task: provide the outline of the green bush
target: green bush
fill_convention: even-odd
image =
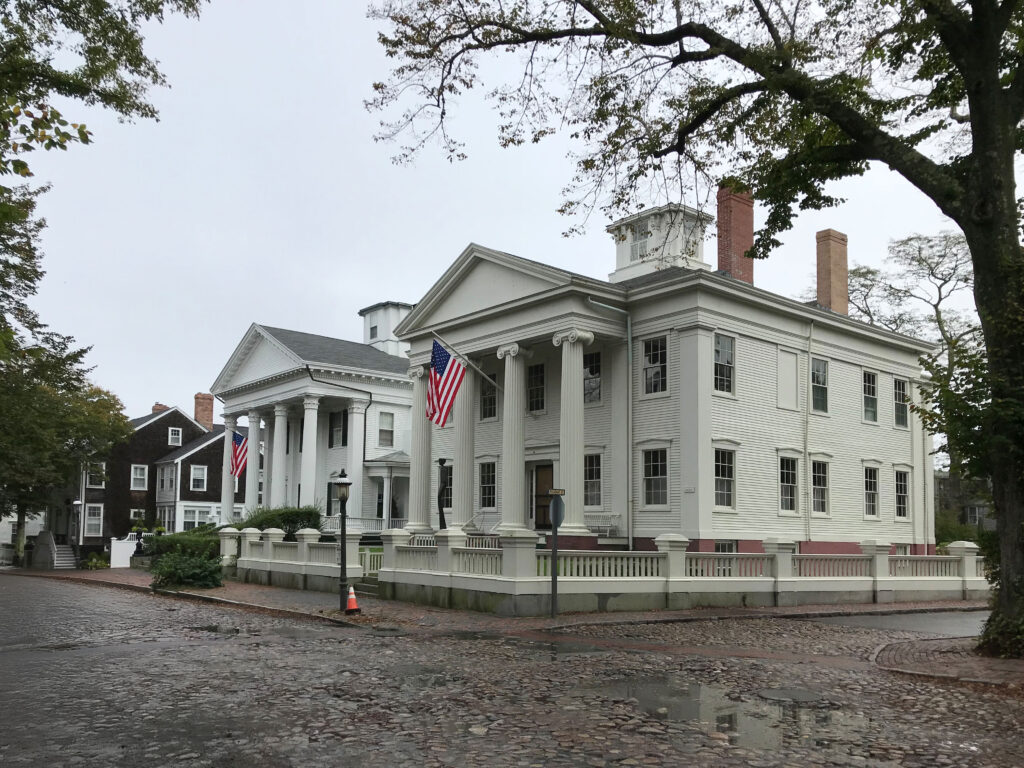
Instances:
[[[102,556],[95,552],[91,552],[87,560],[86,558],[79,563],[81,568],[89,570],[98,570],[110,567],[109,561]]]
[[[145,541],[145,553],[157,559],[172,553],[187,555],[203,558],[215,558],[219,556],[220,550],[219,538],[215,535],[211,535],[212,528],[205,532],[197,530],[167,535],[148,537]]]
[[[296,507],[286,507],[263,509],[258,510],[242,521],[232,526],[240,530],[246,528],[255,528],[262,531],[271,528],[278,528],[284,531],[289,539],[293,539],[296,531],[305,528],[319,530],[321,523],[321,512],[316,506]]]
[[[189,586],[206,588],[221,586],[221,567],[219,558],[204,557],[182,552],[173,551],[165,554],[155,561],[150,570],[154,578],[151,585],[154,588],[164,588],[176,586]]]

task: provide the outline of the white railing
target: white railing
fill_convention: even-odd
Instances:
[[[487,549],[453,548],[452,553],[452,568],[454,573],[461,573],[481,575],[498,576],[502,574],[502,551],[498,549]]]
[[[248,543],[248,556],[251,558],[262,559],[264,555],[264,546],[265,542],[261,541],[252,541]]]
[[[613,513],[593,512],[584,512],[584,520],[586,527],[593,532],[603,536],[614,536],[618,531],[619,515]]]
[[[373,574],[378,573],[381,567],[383,554],[381,551],[372,551],[365,549],[361,549],[359,553],[359,558],[364,574]]]
[[[436,547],[422,546],[396,546],[396,568],[401,569],[434,571],[437,567],[437,552]]]
[[[468,535],[466,548],[487,549],[501,549],[499,537],[486,535]]]
[[[793,555],[793,573],[794,577],[813,578],[842,578],[853,577],[872,578],[873,559],[869,556],[855,555]]]
[[[289,562],[299,562],[298,551],[299,546],[297,542],[289,542],[279,541],[277,542],[272,542],[271,551],[271,559]]]
[[[699,553],[695,552],[686,554],[686,573],[689,578],[749,578],[772,577],[771,556],[763,554],[733,554]]]
[[[558,575],[562,577],[601,578],[659,578],[663,577],[662,564],[664,557],[663,553],[639,552],[604,552],[560,551],[558,558]],[[537,551],[537,576],[547,576],[551,575],[551,551]]]
[[[339,548],[337,544],[333,543],[310,543],[308,546],[309,562],[321,565],[329,565],[338,564],[339,560],[338,552]]]
[[[352,530],[360,530],[365,533],[379,533],[388,528],[403,528],[407,522],[407,518],[394,518],[388,519],[377,517],[346,517],[346,525]],[[335,535],[340,532],[340,514],[331,516],[322,516],[320,529],[324,534]]]
[[[425,547],[436,547],[436,539],[434,535],[420,534],[411,537],[410,542],[410,546]]]
[[[960,577],[960,558],[948,556],[889,556],[889,576],[895,577],[918,578],[941,577]]]

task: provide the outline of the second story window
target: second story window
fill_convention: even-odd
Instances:
[[[148,487],[148,465],[143,465],[133,464],[131,467],[131,482],[130,486],[131,490],[136,490],[145,491]]]
[[[90,488],[105,488],[106,466],[105,462],[95,462],[89,464],[87,468],[87,473],[86,486]]]
[[[378,335],[378,328],[375,324],[374,326],[370,326],[369,331],[369,339],[377,339]]]
[[[453,467],[450,462],[444,466],[439,467],[439,480],[442,489],[441,502],[443,509],[450,509],[452,506]]]
[[[780,510],[793,512],[797,511],[797,490],[798,460],[793,457],[780,457],[779,471],[780,475]]]
[[[191,465],[190,488],[193,491],[206,491],[207,487],[207,467],[204,465]]]
[[[346,409],[339,412],[329,413],[328,448],[334,448],[346,446],[348,437],[348,414]]]
[[[583,354],[584,382],[584,403],[600,402],[601,398],[601,357],[600,352],[593,352]]]
[[[527,373],[527,394],[528,410],[532,412],[544,410],[545,406],[545,395],[544,364],[536,364],[528,366]]]
[[[379,425],[378,445],[381,447],[394,447],[394,414],[390,412],[381,412],[379,416]]]
[[[650,233],[646,226],[638,225],[631,228],[630,255],[631,262],[635,262],[641,260],[647,256]]]
[[[733,394],[734,390],[734,338],[715,333],[714,340],[714,387],[715,391]]]
[[[863,371],[863,416],[864,420],[872,422],[877,422],[878,414],[877,384],[877,374],[872,372]]]
[[[817,412],[824,413],[828,413],[828,361],[812,358],[811,363],[812,409]]]
[[[497,388],[495,382],[495,376],[491,374],[481,380],[480,397],[480,421],[497,418]]]
[[[601,489],[601,455],[598,454],[584,455],[584,506],[600,506],[602,502]]]
[[[871,517],[878,517],[878,469],[875,467],[864,467],[864,496],[865,500],[864,515]]]
[[[824,515],[828,514],[828,504],[829,500],[828,495],[829,486],[828,471],[828,463],[821,461],[812,461],[812,509],[815,514]]]
[[[733,508],[735,501],[734,495],[735,489],[735,452],[730,450],[715,449],[714,455],[715,459],[715,497],[714,504],[716,507]]]
[[[182,446],[182,432],[181,428],[170,427],[168,430],[168,446]]]
[[[492,509],[496,507],[496,464],[493,462],[485,462],[480,464],[480,475],[479,498],[480,507],[485,508]]]
[[[909,423],[909,381],[902,379],[894,379],[894,422],[896,427],[908,427]]]
[[[667,391],[667,341],[665,337],[644,340],[644,359],[643,364],[644,386],[644,393],[649,394]]]

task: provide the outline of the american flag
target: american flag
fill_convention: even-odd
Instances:
[[[427,391],[426,418],[442,428],[446,422],[458,390],[465,376],[465,368],[446,350],[435,340],[433,344]]]
[[[233,431],[232,444],[232,449],[230,467],[230,474],[239,478],[246,465],[247,459],[247,438]]]

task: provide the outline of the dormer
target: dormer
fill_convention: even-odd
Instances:
[[[606,230],[614,237],[616,244],[616,270],[609,275],[609,282],[619,282],[673,266],[695,269],[712,269],[703,260],[703,244],[705,229],[712,217],[677,203],[656,207],[613,222]]]
[[[401,320],[405,318],[413,308],[413,305],[400,302],[385,301],[375,304],[359,311],[359,315],[364,318],[364,333],[363,342],[383,352],[396,356],[404,356],[409,348],[408,343],[400,342],[394,334],[394,330]]]

